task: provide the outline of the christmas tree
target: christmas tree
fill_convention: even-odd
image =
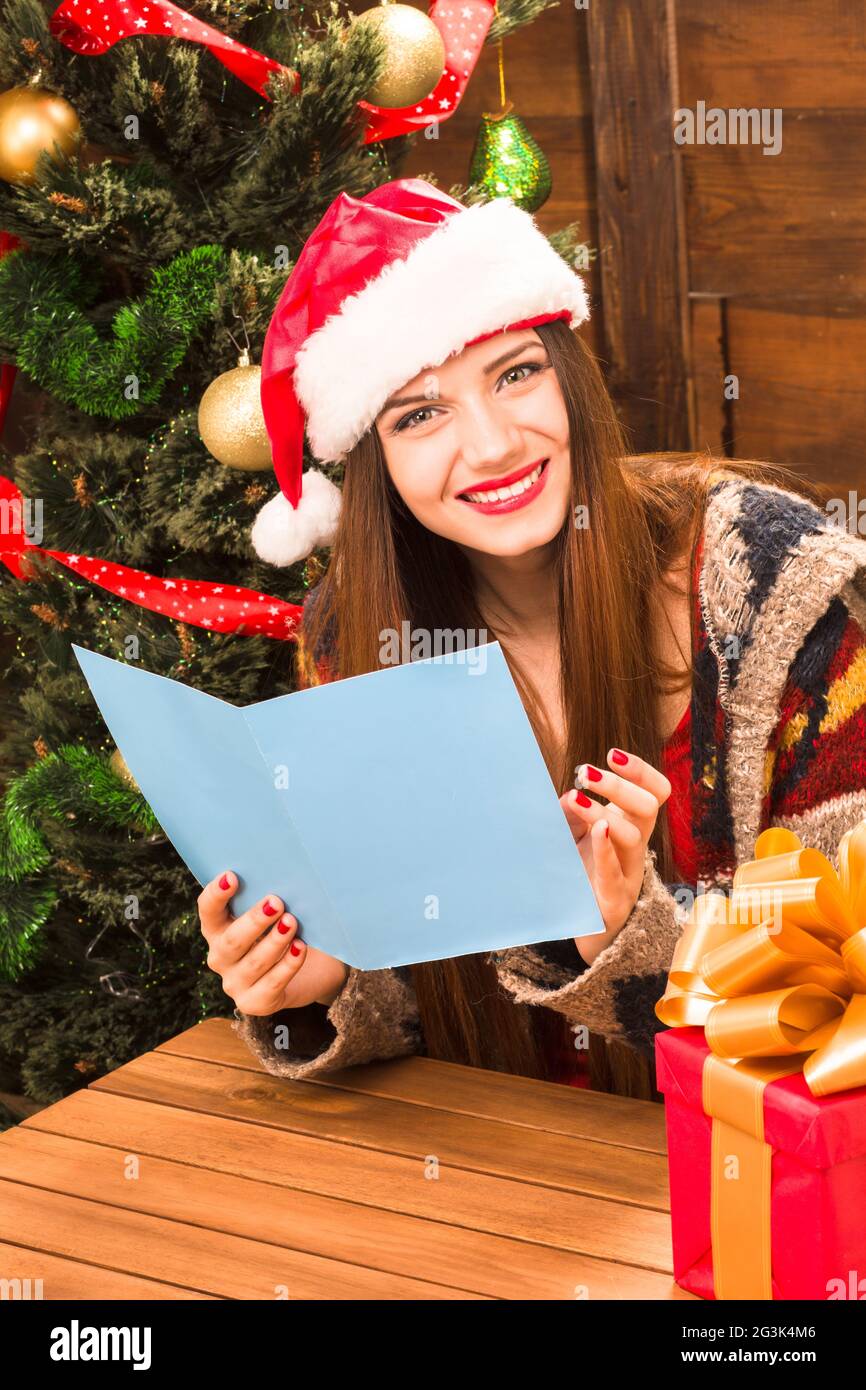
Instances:
[[[196,904],[199,886],[165,837],[109,737],[72,651],[73,642],[243,705],[293,690],[292,615],[327,562],[327,550],[282,570],[259,561],[248,539],[255,515],[276,489],[258,397],[258,367],[264,335],[288,273],[306,238],[340,190],[358,197],[401,175],[419,131],[388,124],[399,86],[394,40],[342,8],[218,0],[193,6],[198,42],[174,6],[102,0],[90,37],[71,26],[76,7],[7,0],[0,32],[0,363],[0,425],[12,390],[24,394],[29,413],[26,448],[2,450],[0,622],[4,638],[0,764],[0,1091],[48,1104],[208,1016],[233,1013],[217,976],[207,968]],[[485,37],[490,44],[534,19],[552,0],[501,0]],[[219,594],[228,587],[267,596],[279,619],[270,636],[236,603],[228,618]],[[122,42],[100,38],[106,15],[129,26]],[[468,203],[490,193],[476,182],[448,190]],[[0,1101],[0,1128],[17,1119]],[[368,138],[377,111],[383,138]]]

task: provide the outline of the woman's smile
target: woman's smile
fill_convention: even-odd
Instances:
[[[514,511],[530,504],[543,490],[547,476],[549,459],[545,458],[509,476],[513,481],[501,480],[499,484],[485,488],[466,490],[458,494],[458,500],[476,511],[486,515],[497,515]]]

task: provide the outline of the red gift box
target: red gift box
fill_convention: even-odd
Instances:
[[[769,1202],[768,1270],[774,1299],[866,1299],[866,1085],[819,1098],[812,1094],[801,1071],[769,1082],[763,1088],[763,1144],[759,1146],[766,1165],[764,1200]],[[714,1157],[713,1128],[723,1123],[704,1111],[705,1066],[709,1051],[701,1027],[681,1027],[657,1033],[655,1043],[658,1088],[664,1093],[668,1147],[674,1275],[677,1284],[702,1298],[717,1298],[714,1264],[713,1202],[748,1200],[744,1184],[726,1184],[725,1163],[729,1161],[730,1131]],[[747,1248],[753,1221],[744,1207],[746,1240],[733,1240],[727,1231],[728,1275],[736,1284],[743,1274],[742,1263],[754,1256]],[[715,1228],[720,1251],[727,1237],[723,1223]],[[716,1221],[722,1223],[717,1206]]]

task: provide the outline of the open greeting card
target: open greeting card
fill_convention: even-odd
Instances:
[[[498,642],[382,669],[240,707],[181,683],[77,646],[72,648],[112,736],[167,836],[202,887],[228,867],[240,878],[230,908],[237,916],[269,893],[279,896],[299,922],[299,934],[308,943],[359,969],[382,968],[601,932],[604,926],[589,880]]]

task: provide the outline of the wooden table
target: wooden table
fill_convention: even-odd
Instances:
[[[0,1134],[0,1278],[42,1279],[44,1299],[396,1299],[694,1299],[672,1282],[663,1106],[415,1057],[331,1073],[321,1080],[290,1081],[267,1074],[225,1020],[212,1018]]]

